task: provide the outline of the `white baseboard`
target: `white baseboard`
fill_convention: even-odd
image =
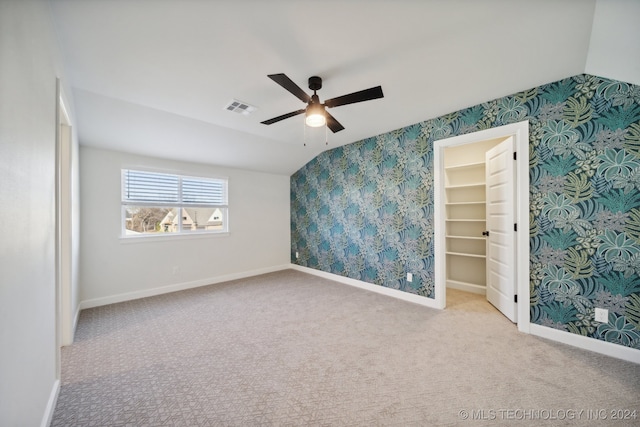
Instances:
[[[49,427],[51,423],[60,389],[60,380],[55,380],[51,391],[50,396],[45,409],[40,425],[42,427]]]
[[[247,271],[239,273],[235,273],[221,276],[165,286],[120,294],[81,301],[79,305],[79,310],[143,298],[209,285],[235,280],[282,270],[290,268],[289,264]]]
[[[435,300],[433,299],[410,293],[373,284],[355,279],[350,278],[294,264],[290,264],[290,268],[307,273],[345,284],[363,289],[406,301],[432,308],[439,309]]]
[[[482,295],[486,295],[486,287],[484,286],[478,285],[462,282],[457,281],[447,280],[446,284],[446,288],[450,288],[467,292]]]
[[[602,354],[612,357],[635,363],[640,364],[640,350],[635,349],[616,344],[563,331],[532,323],[530,325],[530,333],[537,336],[566,344],[572,346]]]

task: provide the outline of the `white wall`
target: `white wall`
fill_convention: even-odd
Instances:
[[[230,278],[282,268],[289,264],[290,241],[289,177],[285,176],[145,157],[136,155],[81,146],[80,153],[81,203],[81,266],[80,275],[82,307],[89,307],[177,289],[211,283]],[[121,168],[148,168],[207,176],[221,176],[229,178],[229,221],[230,231],[227,236],[185,237],[136,240],[121,238]],[[173,267],[179,267],[179,273],[173,274]]]
[[[0,426],[31,426],[44,425],[48,422],[58,389],[57,372],[55,250],[55,157],[56,135],[56,76],[64,80],[48,1],[41,0],[0,1],[0,183],[0,203],[4,206],[0,228],[0,341]]]
[[[588,54],[585,69],[586,73],[640,85],[640,0],[597,0],[596,5]]]

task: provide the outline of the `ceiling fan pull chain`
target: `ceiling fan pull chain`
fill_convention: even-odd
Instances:
[[[329,146],[328,145],[328,127],[326,123],[325,124],[325,145]]]
[[[303,121],[303,146],[307,147],[306,146],[306,127],[307,127],[305,123]]]

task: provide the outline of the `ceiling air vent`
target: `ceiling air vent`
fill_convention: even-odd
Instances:
[[[229,104],[224,107],[224,109],[233,112],[244,115],[249,115],[257,109],[256,107],[248,104],[241,101],[236,100],[232,100]]]

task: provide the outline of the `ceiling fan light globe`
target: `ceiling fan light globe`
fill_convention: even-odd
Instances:
[[[307,115],[305,121],[306,125],[310,127],[320,127],[325,125],[326,123],[326,119],[324,115],[320,113],[313,113]]]

